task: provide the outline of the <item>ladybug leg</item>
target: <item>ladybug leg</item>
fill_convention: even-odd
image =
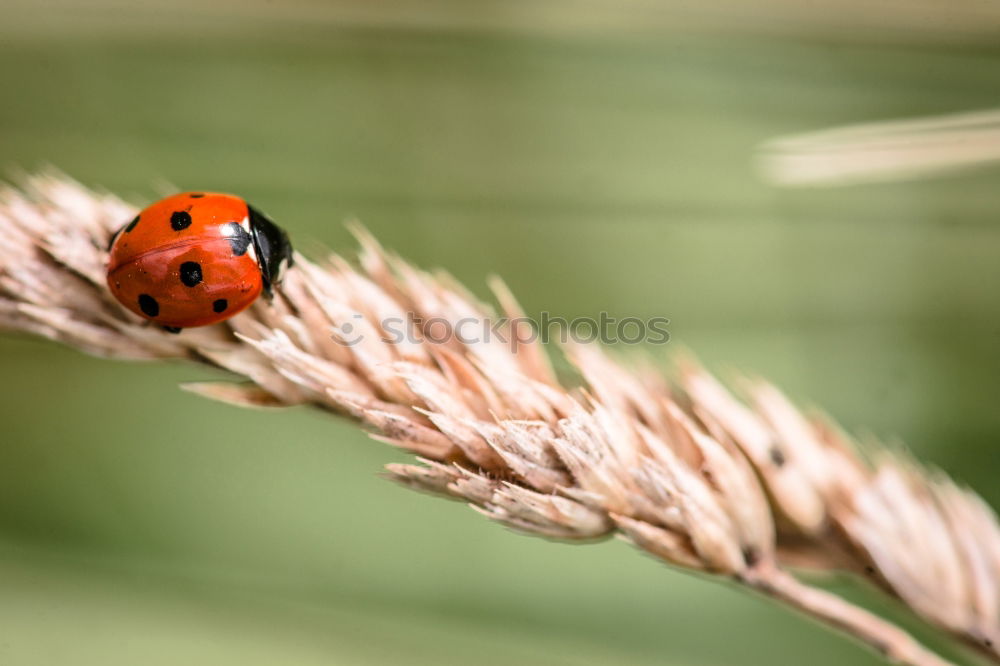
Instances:
[[[116,232],[112,234],[108,242],[107,246],[106,251],[110,253],[116,239],[120,236],[122,232],[128,224],[128,222],[119,228]]]
[[[179,334],[183,329],[180,327],[167,326],[165,325],[161,327],[165,331],[172,334]]]
[[[111,237],[108,244],[107,251],[110,252],[117,238],[124,232],[130,232],[138,223],[140,219],[140,215],[136,215],[130,222],[122,225]]]

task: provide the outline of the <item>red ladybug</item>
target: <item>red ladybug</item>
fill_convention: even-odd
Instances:
[[[125,307],[173,332],[179,332],[182,328],[209,325],[225,320],[250,306],[261,292],[270,298],[273,287],[280,282],[283,272],[292,262],[292,249],[286,233],[240,197],[219,193],[185,192],[165,198],[146,208],[112,238],[106,282],[112,293]]]

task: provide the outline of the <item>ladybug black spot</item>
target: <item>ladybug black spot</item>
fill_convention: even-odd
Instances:
[[[205,196],[203,193],[191,193],[190,196],[192,198],[201,198]]]
[[[218,299],[213,302],[213,311],[218,313],[224,312],[228,307],[228,301],[225,299]]]
[[[147,294],[141,294],[138,298],[138,303],[142,312],[149,317],[156,317],[159,313],[159,304],[153,297]]]
[[[223,235],[227,237],[231,245],[234,256],[241,256],[245,254],[252,240],[251,236],[242,226],[237,223],[229,223],[223,230]]]
[[[127,233],[131,232],[135,228],[138,223],[140,219],[139,214],[133,218],[133,220],[125,227],[124,232]]]
[[[193,287],[199,284],[203,280],[202,267],[197,262],[185,262],[180,265],[180,278],[182,283],[188,287]]]
[[[171,214],[170,223],[173,230],[180,231],[187,228],[191,225],[192,221],[190,214],[188,212],[180,211],[176,211]]]

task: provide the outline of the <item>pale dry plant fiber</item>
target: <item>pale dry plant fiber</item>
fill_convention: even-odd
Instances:
[[[50,174],[26,178],[22,186],[0,191],[0,327],[43,336],[99,356],[120,359],[188,359],[228,370],[250,381],[193,384],[186,388],[207,397],[242,406],[274,406],[307,403],[350,416],[374,430],[374,437],[419,455],[419,464],[389,464],[388,475],[409,487],[465,501],[488,518],[527,534],[584,542],[614,535],[677,567],[738,582],[842,630],[901,663],[924,666],[947,664],[892,624],[825,591],[806,586],[785,569],[800,564],[820,571],[849,570],[861,573],[928,619],[999,662],[1000,532],[993,511],[972,492],[881,447],[867,447],[868,455],[826,419],[805,416],[767,382],[745,380],[742,402],[692,361],[682,361],[678,381],[672,383],[650,368],[626,369],[595,346],[572,345],[566,352],[586,383],[570,389],[556,378],[540,343],[428,341],[419,322],[493,317],[491,312],[446,275],[425,273],[383,250],[363,230],[357,266],[333,254],[317,264],[300,256],[272,304],[262,303],[221,325],[169,334],[129,313],[112,298],[104,285],[108,237],[137,211],[113,195],[94,192],[64,177]],[[411,321],[411,340],[396,344],[384,341],[380,321]],[[502,283],[492,285],[503,312],[515,319],[522,313]],[[352,323],[354,345],[335,339],[344,323]]]
[[[1000,110],[986,110],[908,119],[898,119],[839,127],[772,139],[759,148],[758,165],[768,182],[784,186],[838,186],[872,182],[900,181],[930,177],[958,170],[990,165],[1000,161]]]

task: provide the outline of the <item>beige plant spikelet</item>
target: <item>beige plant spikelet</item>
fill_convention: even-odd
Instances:
[[[228,370],[249,381],[190,384],[199,395],[246,407],[310,403],[353,418],[372,430],[376,438],[419,455],[416,463],[388,465],[389,476],[410,487],[464,501],[490,519],[525,533],[572,541],[586,541],[616,535],[672,565],[736,581],[840,629],[902,663],[924,666],[946,664],[890,623],[827,592],[805,586],[784,569],[786,562],[809,560],[813,567],[872,572],[872,580],[928,619],[999,662],[1000,534],[994,514],[976,495],[885,450],[869,451],[870,463],[858,453],[858,447],[825,420],[807,417],[764,381],[745,382],[746,404],[697,365],[685,360],[675,385],[650,368],[626,369],[593,345],[573,345],[566,350],[586,384],[569,388],[556,379],[540,342],[516,335],[473,342],[453,336],[438,343],[429,322],[494,319],[494,314],[446,276],[423,272],[381,249],[363,230],[357,265],[334,255],[316,264],[299,255],[272,304],[261,303],[220,325],[169,334],[132,315],[113,300],[103,283],[108,239],[135,209],[110,194],[96,193],[64,177],[46,173],[0,193],[0,327],[34,333],[100,356],[123,359],[183,358]],[[492,286],[502,310],[514,320],[521,314],[510,294],[497,281]],[[389,341],[388,321],[403,323],[409,335]]]

